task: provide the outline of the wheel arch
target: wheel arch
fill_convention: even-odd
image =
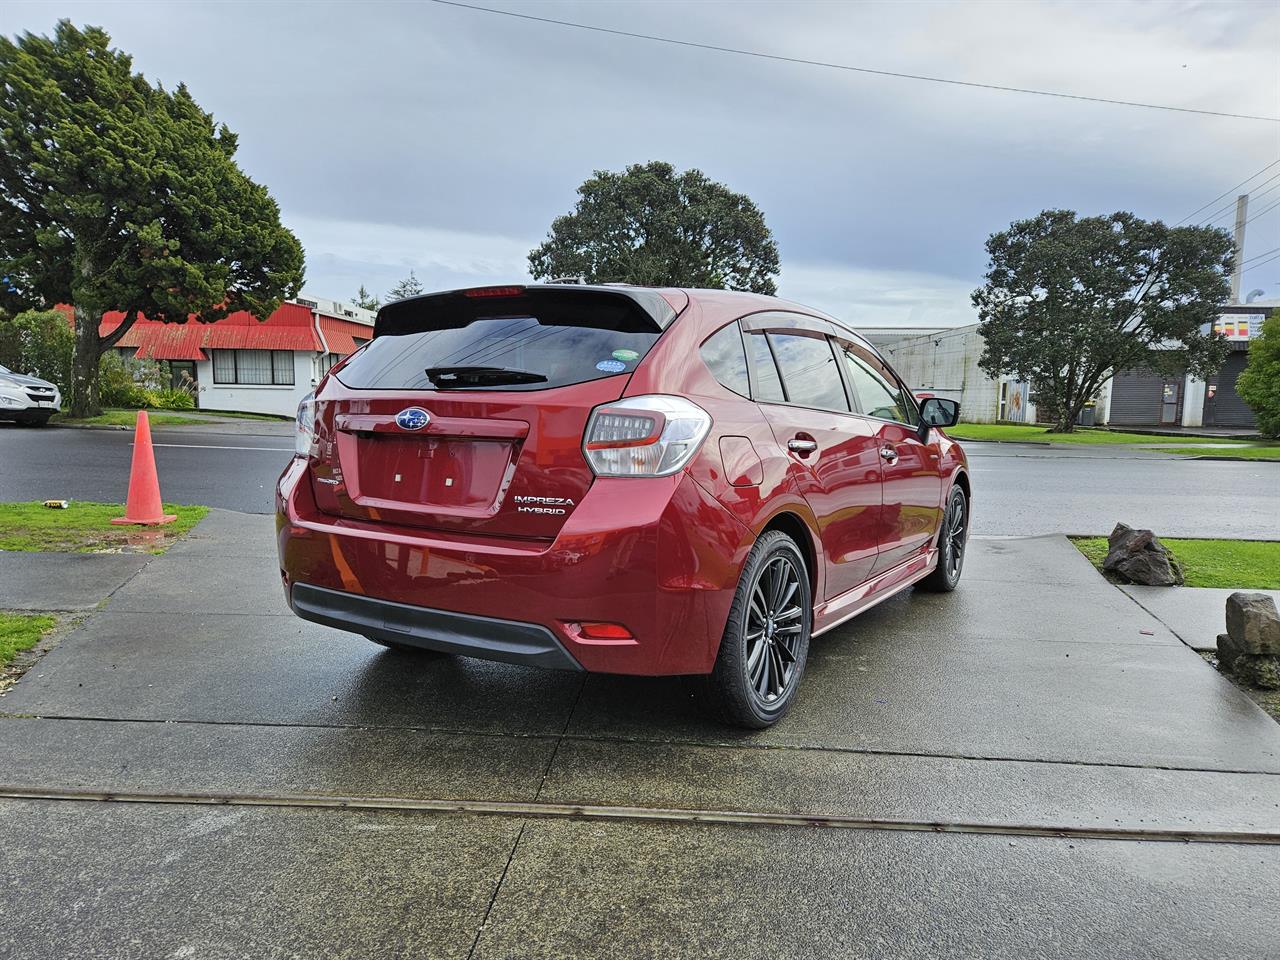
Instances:
[[[819,576],[819,557],[815,540],[808,525],[800,515],[788,509],[784,509],[773,516],[760,531],[758,537],[776,529],[785,534],[798,544],[805,559],[811,592],[812,602],[816,604],[820,585]]]

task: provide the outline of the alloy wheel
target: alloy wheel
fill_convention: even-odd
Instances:
[[[947,539],[948,546],[946,560],[948,577],[953,580],[958,578],[962,564],[967,540],[967,510],[963,494],[953,497],[948,514],[946,530],[944,534]]]
[[[771,558],[761,571],[752,590],[745,627],[746,654],[745,663],[748,685],[756,701],[766,707],[772,706],[784,695],[795,677],[798,651],[804,623],[800,572],[791,557],[780,555]]]

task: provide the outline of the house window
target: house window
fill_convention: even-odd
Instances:
[[[213,371],[215,384],[265,385],[294,385],[294,364],[292,351],[282,350],[213,350]]]

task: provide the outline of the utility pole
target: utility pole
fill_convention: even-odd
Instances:
[[[1247,219],[1248,193],[1237,197],[1234,233],[1235,246],[1234,263],[1231,284],[1231,299],[1233,303],[1240,303],[1240,295],[1245,237],[1245,226]]]

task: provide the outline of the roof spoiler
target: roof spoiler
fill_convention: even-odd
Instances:
[[[662,333],[676,317],[679,311],[658,291],[653,288],[567,284],[505,285],[469,288],[426,294],[387,303],[378,311],[374,327],[374,338],[462,327],[477,319],[510,316],[546,316],[559,325],[606,326],[622,331]]]

